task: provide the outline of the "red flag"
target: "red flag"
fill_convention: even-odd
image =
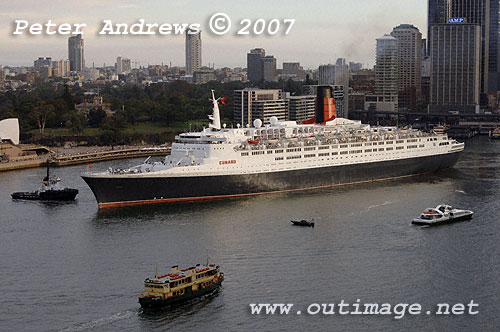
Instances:
[[[88,167],[90,170],[93,166],[92,165],[88,165]]]
[[[221,100],[222,104],[225,105],[226,105],[226,102],[227,98],[225,97],[224,96]]]

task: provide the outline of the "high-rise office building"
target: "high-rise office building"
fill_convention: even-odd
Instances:
[[[362,70],[363,68],[363,67],[362,63],[358,63],[354,62],[350,61],[352,62],[349,62],[349,71],[352,73],[356,73]]]
[[[335,83],[335,65],[329,64],[327,65],[320,65],[318,69],[318,74],[319,78],[318,83],[320,85],[334,85]]]
[[[462,24],[451,24],[433,25],[431,31],[431,67],[430,112],[448,112],[473,113],[479,111],[481,79],[481,29],[480,25],[460,23]]]
[[[283,62],[283,68],[282,73],[288,75],[301,75],[303,72],[303,68],[300,64],[299,62]]]
[[[464,19],[464,23],[480,25],[481,29],[481,65],[480,74],[481,86],[480,90],[482,94],[487,94],[488,90],[488,82],[490,47],[490,4],[494,0],[448,0],[448,20],[459,19],[459,20]]]
[[[247,55],[247,79],[252,82],[263,81],[263,69],[262,60],[265,56],[265,50],[262,48],[256,48],[251,50]]]
[[[391,35],[398,40],[398,108],[402,107],[414,110],[421,95],[421,88],[422,36],[418,28],[413,25],[403,24],[394,28]]]
[[[34,61],[34,68],[35,70],[39,70],[42,67],[47,66],[51,66],[52,64],[52,58],[50,57],[45,58],[41,57],[38,58],[38,59]]]
[[[247,76],[248,80],[253,82],[268,81],[274,81],[277,75],[276,64],[276,58],[270,55],[266,56],[265,50],[261,48],[255,48],[250,51],[247,55]]]
[[[276,63],[276,59],[274,56],[268,55],[261,59],[262,62],[263,78],[264,81],[274,81],[277,75],[277,71],[276,67],[277,67]]]
[[[448,22],[448,0],[428,0],[427,34],[427,55],[430,55],[431,49],[430,42],[431,30],[431,26],[437,24],[444,24]]]
[[[341,86],[343,87],[342,91],[343,107],[341,111],[337,111],[337,114],[339,117],[348,118],[348,113],[349,107],[348,103],[349,99],[348,97],[349,89],[349,67],[346,62],[345,58],[338,58],[335,65],[335,79],[334,86]],[[334,87],[333,92],[334,90],[334,98],[336,92],[340,97],[340,93],[339,89]]]
[[[398,112],[398,97],[399,87],[398,83],[399,79],[398,73],[399,61],[398,40],[392,36],[387,34],[382,37],[377,39],[376,50],[375,82],[376,108],[377,111],[389,111]]]
[[[193,75],[193,73],[201,68],[202,60],[202,54],[201,31],[194,34],[192,30],[188,29],[186,32],[185,53],[186,63],[186,75]]]
[[[291,96],[287,98],[288,104],[289,120],[294,121],[304,121],[313,118],[315,115],[316,95],[306,95],[304,96]]]
[[[116,72],[117,75],[130,73],[131,69],[131,62],[129,58],[123,57],[117,57],[115,66]]]
[[[84,41],[81,34],[68,38],[68,57],[70,61],[70,71],[82,72],[85,67],[84,52]]]
[[[58,77],[67,77],[70,71],[70,61],[68,60],[63,60],[65,59],[57,61],[52,61],[52,75]]]
[[[269,90],[271,89],[246,88],[246,89],[234,91],[234,107],[233,111],[235,124],[239,124],[243,127],[251,125],[255,119],[261,119],[264,124],[269,124],[270,117],[275,116],[281,121],[284,121],[288,119],[288,111],[287,102],[281,90],[277,89]]]
[[[489,91],[496,91],[500,88],[499,74],[500,70],[499,55],[499,22],[500,18],[499,11],[499,0],[428,0],[428,55],[432,52],[430,44],[431,38],[431,28],[433,24],[444,24],[454,22],[461,22],[471,24],[476,24],[481,26],[482,45],[481,49],[481,92],[484,96]]]
[[[499,56],[500,30],[500,1],[496,0],[492,0],[490,3],[490,20],[489,43],[489,53],[488,76],[488,90],[495,92],[500,90],[500,61]]]

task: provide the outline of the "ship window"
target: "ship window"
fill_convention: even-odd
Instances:
[[[304,155],[304,158],[309,158],[316,157],[316,154],[308,154]]]
[[[395,142],[391,141],[387,141],[386,144],[392,144]]]
[[[384,143],[386,142],[380,142],[377,144],[382,145],[386,144]]]
[[[284,160],[284,157],[276,157],[275,159],[276,161],[280,161]]]
[[[252,155],[263,155],[264,153],[264,151],[254,151],[253,150]]]
[[[365,153],[369,153],[372,152],[372,149],[367,149],[366,148]]]
[[[338,155],[338,152],[332,152],[332,155]]]
[[[249,153],[248,152],[245,152],[241,153],[241,156],[249,156]]]
[[[417,148],[417,145],[411,145],[406,147],[408,148],[406,149],[410,149]]]
[[[273,152],[274,151],[271,150],[267,151],[267,154],[272,154]]]
[[[372,143],[365,143],[365,146],[372,146]]]
[[[377,142],[373,142],[373,145],[377,145]]]
[[[328,156],[331,154],[329,153],[321,153],[317,156],[322,157]]]
[[[285,152],[282,150],[276,150],[275,153],[278,154]]]
[[[348,151],[341,151],[340,154],[343,155],[348,154]]]
[[[349,146],[346,144],[342,145],[340,145],[340,148],[346,148]]]
[[[399,146],[395,148],[397,149],[395,150],[400,150],[405,148],[403,146]]]
[[[404,143],[404,140],[398,140],[397,139],[396,144],[400,144]]]
[[[324,150],[329,149],[329,146],[321,146],[320,145],[319,150]]]
[[[338,147],[338,145],[332,145],[333,150],[334,149],[337,149]]]
[[[303,151],[313,151],[317,149],[314,147],[308,147],[303,149],[305,150]]]
[[[385,150],[389,151],[393,150],[393,147],[389,147]]]

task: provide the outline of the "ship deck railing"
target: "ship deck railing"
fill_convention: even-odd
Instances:
[[[235,148],[236,151],[254,151],[281,148],[292,148],[301,147],[322,146],[336,144],[364,143],[394,140],[400,140],[418,138],[423,138],[433,136],[432,134],[418,131],[414,131],[401,133],[390,131],[392,132],[382,133],[382,132],[364,135],[346,134],[319,135],[311,137],[285,137],[278,140],[274,137],[267,139],[260,136],[256,136],[252,137],[252,140],[259,140],[259,144],[243,144]]]

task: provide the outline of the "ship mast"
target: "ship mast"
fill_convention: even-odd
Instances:
[[[214,90],[211,90],[212,96],[211,100],[213,104],[213,114],[209,115],[209,119],[213,121],[210,125],[209,123],[209,128],[216,130],[220,130],[221,128],[220,117],[220,113],[218,103],[220,99],[216,99],[214,94]]]

